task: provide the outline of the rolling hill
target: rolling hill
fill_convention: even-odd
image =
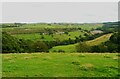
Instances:
[[[78,45],[78,43],[69,45],[60,46],[56,46],[50,49],[49,51],[52,52],[58,52],[62,51],[67,52],[76,52],[77,50],[76,49],[76,45]],[[93,40],[87,41],[86,42],[87,45],[91,46],[98,45],[102,43],[108,41],[106,40],[110,40],[109,39],[112,34],[111,32],[110,34],[106,34],[99,37]]]

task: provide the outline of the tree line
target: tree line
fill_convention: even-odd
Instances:
[[[77,45],[79,46],[76,46],[77,52],[104,52],[102,53],[107,52],[120,52],[120,33],[115,33],[111,36],[109,41],[106,42],[96,46],[89,46],[83,41],[88,40],[92,39],[88,37],[84,38],[86,37],[80,39],[72,40],[71,39],[67,40],[66,40],[62,42],[50,41],[52,42],[44,41],[35,41],[35,42],[30,40],[18,39],[10,35],[5,32],[3,32],[2,35],[2,53],[22,53],[26,52],[30,53],[35,52],[49,52],[49,49],[55,46],[60,45],[66,45],[78,42],[81,42]],[[63,50],[62,52],[64,52]]]

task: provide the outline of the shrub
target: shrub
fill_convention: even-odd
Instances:
[[[48,51],[48,47],[47,46],[44,42],[40,41],[36,41],[33,46],[35,52],[44,52]]]
[[[58,50],[58,52],[63,52],[64,53],[66,51],[62,50]]]
[[[72,64],[76,65],[80,65],[80,62],[76,61],[73,61]]]
[[[85,43],[80,42],[80,43],[76,46],[77,52],[90,52],[91,51],[91,47],[89,46]]]

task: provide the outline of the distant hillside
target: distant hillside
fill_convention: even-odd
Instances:
[[[87,43],[86,41],[87,45],[91,46],[98,45],[106,41],[108,41],[112,34],[111,32],[110,34],[106,34],[93,40],[87,41]]]
[[[74,44],[73,44],[61,46],[56,46],[49,50],[51,52],[77,52],[76,47],[77,44],[78,46],[78,43]],[[90,46],[98,45],[109,40],[109,39],[112,34],[111,32],[110,34],[106,34],[95,39],[94,40],[86,41],[86,44]]]

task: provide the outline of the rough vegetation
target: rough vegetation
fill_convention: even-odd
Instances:
[[[118,72],[119,67],[118,66],[118,54],[116,53],[111,53],[113,54],[107,53],[92,53],[94,54],[88,53],[83,53],[85,54],[79,53],[44,53],[30,53],[32,54],[27,53],[24,53],[20,54],[3,54],[3,73],[2,71],[3,77],[117,77],[120,75]],[[115,57],[116,57],[116,59],[112,59]]]

